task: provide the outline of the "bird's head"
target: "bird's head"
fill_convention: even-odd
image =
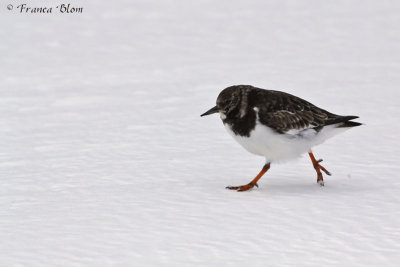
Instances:
[[[221,117],[227,117],[227,116],[243,118],[247,112],[248,100],[248,88],[251,86],[243,85],[239,85],[237,86],[233,86],[226,88],[220,92],[216,102],[216,106],[212,108],[200,116],[210,115],[216,113],[220,113]]]

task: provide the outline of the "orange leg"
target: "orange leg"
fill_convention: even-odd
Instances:
[[[332,174],[328,171],[321,165],[319,163],[323,161],[322,159],[316,160],[312,152],[310,150],[309,154],[310,158],[317,173],[317,183],[322,186],[324,186],[323,176],[321,172],[321,170],[326,173],[326,174],[330,176]]]
[[[249,184],[240,186],[228,186],[225,188],[232,190],[242,191],[246,191],[251,189],[255,186],[258,187],[257,181],[268,171],[270,167],[270,163],[266,163],[260,172]]]

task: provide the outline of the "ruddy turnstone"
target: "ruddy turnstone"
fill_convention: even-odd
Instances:
[[[350,128],[361,125],[361,123],[350,121],[359,117],[356,116],[342,116],[331,113],[295,96],[284,92],[262,89],[247,85],[235,85],[222,90],[217,99],[215,106],[200,116],[219,113],[225,127],[237,142],[249,152],[266,157],[266,163],[256,177],[248,185],[236,186],[228,186],[227,189],[242,191],[246,191],[256,186],[259,179],[269,170],[271,163],[286,161],[297,157],[304,153],[308,152],[317,175],[317,184],[324,186],[322,171],[328,175],[332,175],[320,163],[322,159],[316,160],[310,148],[322,143],[329,138]]]

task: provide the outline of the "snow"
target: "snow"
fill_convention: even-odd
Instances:
[[[0,266],[379,266],[400,266],[400,238],[399,119],[400,51],[400,4],[396,1],[209,1],[127,1],[119,0],[111,2],[78,1],[71,3],[84,8],[82,14],[20,14],[1,5],[0,126]],[[323,164],[334,176],[325,176],[325,188],[317,185],[315,172],[307,155],[290,163],[273,166],[259,182],[259,188],[241,193],[224,189],[228,185],[241,185],[249,182],[262,168],[265,159],[248,153],[227,134],[218,115],[200,118],[200,114],[214,106],[217,95],[223,88],[236,84],[249,84],[259,87],[285,91],[303,98],[334,113],[359,116],[364,125],[350,130],[329,140],[314,149],[315,157],[324,159]],[[31,1],[33,5],[51,5],[52,1]]]

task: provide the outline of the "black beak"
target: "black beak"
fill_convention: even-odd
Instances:
[[[203,114],[202,113],[201,117],[204,116],[212,114],[219,112],[218,107],[216,106],[212,108]]]

